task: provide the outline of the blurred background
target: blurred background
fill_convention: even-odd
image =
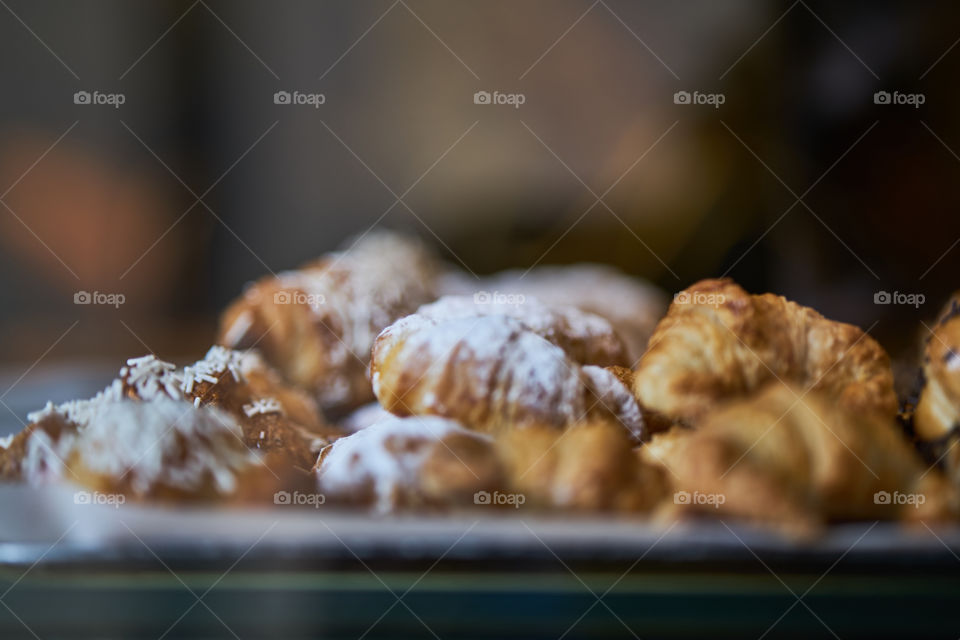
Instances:
[[[0,10],[0,282],[0,412],[8,422],[32,408],[31,385],[48,384],[52,368],[65,380],[83,379],[95,364],[114,372],[125,357],[151,352],[172,361],[198,358],[213,339],[218,311],[253,278],[299,265],[375,225],[408,231],[434,245],[450,262],[480,274],[510,267],[590,261],[608,262],[674,292],[703,277],[731,275],[753,292],[773,291],[865,328],[907,364],[946,295],[960,284],[960,155],[956,79],[960,66],[960,8],[954,2],[686,1],[681,3],[572,0],[251,2],[215,0],[151,2],[1,0]],[[913,295],[909,303],[874,304],[879,291]],[[57,401],[79,394],[61,385]]]

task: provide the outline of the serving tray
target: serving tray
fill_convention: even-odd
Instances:
[[[956,635],[960,621],[960,529],[908,529],[887,523],[863,522],[833,527],[817,538],[803,541],[721,520],[660,526],[633,520],[541,516],[521,510],[388,518],[317,508],[278,507],[257,509],[172,508],[78,504],[72,489],[0,488],[4,518],[0,527],[0,637],[248,637],[699,637],[790,636],[815,637]]]

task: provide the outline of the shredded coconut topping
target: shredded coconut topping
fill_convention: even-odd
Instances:
[[[151,355],[128,359],[125,367],[120,370],[120,377],[129,385],[133,387],[140,398],[146,401],[150,401],[156,399],[162,395],[172,399],[178,399],[182,397],[180,390],[181,380],[174,364],[162,361]]]
[[[243,405],[242,409],[247,417],[253,417],[254,415],[278,413],[283,413],[283,407],[277,399],[269,397],[255,399],[252,403]]]
[[[248,352],[235,351],[221,346],[213,346],[203,359],[190,366],[184,367],[182,378],[182,389],[185,394],[192,394],[195,385],[205,382],[212,384],[218,383],[220,378],[225,372],[229,372],[236,382],[245,382],[244,372],[251,366],[251,358],[257,358]]]
[[[116,378],[106,389],[97,393],[92,399],[74,400],[55,405],[51,402],[47,403],[43,409],[28,414],[27,417],[30,422],[38,422],[51,415],[58,415],[64,418],[69,423],[82,427],[92,420],[103,405],[119,401],[123,398],[122,381]]]

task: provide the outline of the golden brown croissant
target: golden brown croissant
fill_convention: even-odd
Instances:
[[[859,410],[879,411],[891,417],[898,411],[890,360],[881,346],[857,327],[829,320],[813,310],[772,294],[750,295],[729,279],[703,280],[678,294],[650,340],[650,347],[635,371],[634,391],[641,405],[675,419],[694,424],[721,400],[748,394],[774,379],[830,392],[845,406]]]
[[[279,370],[285,379],[314,392],[323,409],[353,407],[373,399],[366,371],[373,341],[379,332],[395,320],[434,298],[434,281],[437,271],[432,257],[421,244],[391,233],[372,232],[345,251],[330,254],[298,270],[262,279],[251,286],[223,314],[218,342],[228,347],[240,349],[256,347],[270,364]]]
[[[362,505],[384,514],[404,508],[429,508],[473,505],[476,492],[493,491],[503,484],[503,474],[492,441],[488,436],[464,429],[455,422],[431,416],[395,417],[380,421],[339,440],[323,451],[316,467],[319,489],[330,503]]]
[[[507,431],[497,437],[497,448],[505,467],[510,490],[525,497],[525,504],[543,507],[591,511],[647,511],[662,499],[668,487],[662,470],[656,465],[646,463],[633,452],[633,442],[621,426],[605,421],[593,421],[575,425],[562,432],[550,427],[532,427],[528,429]]]
[[[851,410],[836,403],[832,395],[813,390],[801,398],[804,389],[772,382],[756,395],[713,410],[695,430],[677,429],[655,436],[642,454],[648,461],[663,464],[675,486],[674,501],[679,508],[720,516],[735,516],[807,530],[829,521],[860,519],[945,519],[957,517],[956,495],[938,472],[925,466],[890,417],[874,412]]]
[[[960,295],[955,295],[942,314],[926,344],[923,366],[923,387],[913,416],[915,433],[924,447],[930,450],[932,457],[945,466],[954,483],[960,487],[960,395]]]
[[[572,306],[607,319],[626,344],[630,366],[643,354],[649,338],[667,306],[667,298],[663,291],[646,281],[628,276],[608,265],[583,263],[569,266],[546,266],[525,270],[504,271],[485,278],[478,282],[459,273],[447,273],[440,284],[443,294],[472,295],[479,293],[488,297],[499,295],[509,298],[520,296],[533,297],[550,306]]]
[[[578,363],[602,366],[609,366],[630,364],[625,346],[611,324],[600,316],[567,306],[549,306],[532,297],[512,297],[495,294],[477,294],[473,296],[446,296],[417,310],[418,315],[440,322],[452,319],[496,315],[508,316],[519,321],[536,334],[562,348],[569,357]]]
[[[514,318],[496,315],[461,318],[439,321],[416,314],[402,319],[387,328],[375,341],[371,368],[374,391],[382,406],[396,415],[435,415],[457,420],[466,427],[488,432],[531,425],[550,425],[561,428],[592,416],[611,416],[639,439],[643,434],[643,422],[633,395],[608,371],[599,367],[578,365],[559,348],[531,331]]]

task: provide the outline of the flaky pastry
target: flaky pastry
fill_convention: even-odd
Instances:
[[[568,266],[546,266],[525,270],[508,270],[484,278],[479,282],[474,278],[457,273],[446,273],[440,284],[443,294],[474,295],[482,288],[481,295],[492,296],[496,294],[511,298],[518,296],[533,297],[550,306],[571,306],[604,317],[612,324],[627,347],[631,365],[642,355],[656,324],[666,310],[667,298],[663,291],[645,280],[629,276],[608,265],[582,263]]]
[[[0,450],[0,469],[5,477],[22,479],[35,484],[53,481],[70,481],[95,490],[161,499],[262,498],[266,488],[285,485],[300,486],[307,473],[294,474],[295,467],[310,469],[318,451],[339,434],[323,424],[313,401],[302,393],[288,387],[254,354],[213,347],[204,359],[179,371],[176,366],[149,356],[129,359],[117,379],[93,398],[48,406],[29,416],[31,424],[11,439],[10,446]]]
[[[596,420],[575,425],[562,432],[552,427],[534,426],[521,431],[515,430],[507,431],[497,437],[497,449],[505,467],[510,490],[523,495],[530,506],[588,511],[617,511],[640,512],[649,510],[661,500],[668,486],[658,465],[648,464],[633,452],[633,441],[621,426],[604,420]]]
[[[433,508],[473,504],[475,492],[493,490],[502,485],[503,475],[491,438],[463,428],[453,421],[430,416],[384,419],[339,440],[323,451],[316,467],[319,489],[330,503],[361,505],[383,514],[403,508]]]
[[[923,366],[923,385],[913,417],[913,424],[916,436],[924,448],[928,450],[932,458],[942,463],[955,484],[960,486],[960,415],[960,293],[953,297],[940,317],[925,347]]]
[[[855,326],[826,319],[816,311],[772,294],[750,295],[730,279],[702,280],[678,295],[651,338],[648,350],[636,369],[633,390],[642,406],[693,425],[721,401],[749,394],[770,381],[778,379],[831,393],[845,406],[856,410],[877,411],[891,417],[898,412],[889,357],[878,343]]]
[[[853,410],[836,403],[832,395],[773,382],[755,395],[715,409],[693,430],[678,428],[656,436],[641,452],[647,461],[663,465],[675,487],[673,501],[679,508],[722,517],[735,516],[807,531],[829,521],[860,519],[948,519],[956,516],[956,495],[937,471],[928,469],[889,416],[875,412]]]
[[[536,334],[562,348],[571,359],[581,364],[608,366],[629,364],[626,347],[610,323],[600,316],[569,306],[549,306],[532,297],[514,298],[499,296],[494,297],[477,294],[473,296],[446,296],[417,310],[418,315],[440,322],[452,319],[494,315],[510,317],[519,321]]]
[[[468,428],[489,432],[532,425],[551,425],[559,429],[589,417],[607,416],[619,422],[639,439],[643,434],[643,420],[632,394],[608,371],[599,367],[578,365],[558,347],[531,331],[518,320],[500,315],[459,318],[439,321],[417,314],[402,319],[387,328],[375,341],[371,368],[374,391],[383,408],[397,415],[435,415],[456,420]]]
[[[389,232],[372,232],[345,251],[329,254],[297,270],[262,279],[252,285],[223,314],[218,342],[231,348],[244,349],[255,347],[287,380],[312,391],[324,410],[354,407],[373,399],[366,373],[372,341],[381,330],[400,317],[435,298],[433,283],[437,272],[432,256],[420,243]]]

